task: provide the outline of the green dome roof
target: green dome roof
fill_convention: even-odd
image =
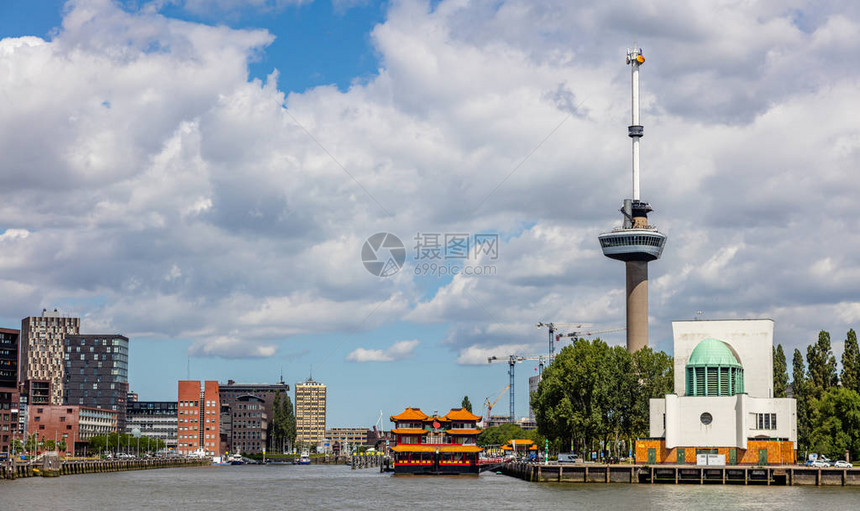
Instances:
[[[730,367],[743,368],[737,359],[731,349],[725,342],[711,338],[707,338],[702,341],[695,347],[690,356],[687,363],[686,367]]]

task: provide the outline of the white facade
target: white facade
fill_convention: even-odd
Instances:
[[[650,437],[664,438],[666,448],[683,447],[726,447],[747,448],[747,440],[756,438],[783,439],[796,443],[797,435],[796,400],[788,398],[773,398],[773,364],[772,360],[773,336],[773,320],[729,320],[725,321],[673,321],[674,343],[674,393],[650,401]],[[686,368],[692,352],[700,342],[708,338],[720,340],[727,345],[743,368],[745,384],[744,393],[724,396],[686,396]]]
[[[673,321],[674,347],[674,391],[679,397],[686,394],[684,377],[686,364],[692,352],[701,341],[707,338],[719,339],[729,345],[740,363],[744,367],[745,391],[749,396],[758,398],[773,397],[773,370],[772,357],[774,322],[769,319],[752,320]]]

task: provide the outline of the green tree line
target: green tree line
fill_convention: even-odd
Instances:
[[[860,352],[855,331],[851,328],[846,335],[841,363],[842,370],[837,372],[837,362],[832,350],[830,333],[820,330],[817,341],[806,347],[806,359],[798,348],[793,351],[791,395],[796,399],[797,413],[798,459],[805,459],[809,453],[817,453],[840,459],[848,452],[852,460],[860,459],[860,390]],[[784,397],[785,393],[780,393],[783,384],[788,378],[785,356],[780,345],[774,352],[774,397]]]
[[[580,338],[570,345],[563,348],[553,362],[545,369],[537,391],[530,397],[539,433],[551,441],[555,450],[586,453],[603,448],[616,456],[622,456],[631,448],[636,438],[647,436],[649,428],[649,399],[662,397],[673,390],[673,358],[665,353],[646,348],[631,354],[622,346],[611,347],[600,339],[590,340]]]
[[[120,452],[137,453],[139,448],[139,453],[153,453],[165,448],[166,445],[164,441],[159,439],[145,436],[141,436],[137,438],[130,434],[122,433],[110,433],[106,435],[97,435],[90,438],[88,442],[88,450],[90,454],[97,454],[105,451],[112,452]]]

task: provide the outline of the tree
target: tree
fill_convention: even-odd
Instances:
[[[847,333],[846,339],[844,345],[844,349],[841,360],[842,364],[841,381],[843,387],[849,389],[860,392],[860,350],[858,347],[857,337],[854,330],[850,329]]]
[[[631,355],[622,347],[611,348],[598,338],[593,341],[578,339],[572,345],[565,347],[545,370],[537,391],[530,397],[539,432],[549,439],[562,451],[588,452],[594,449],[596,441],[617,454],[622,443],[630,446],[635,437],[647,434],[649,423],[649,399],[661,397],[672,389],[673,359],[663,352],[656,353],[646,348]]]
[[[284,425],[284,433],[288,448],[290,448],[294,445],[297,434],[296,427],[296,418],[292,402],[288,394],[285,394],[282,403],[282,413]]]
[[[774,397],[779,398],[785,398],[788,381],[788,377],[786,356],[780,343],[773,351],[773,385]]]
[[[812,404],[816,409],[810,435],[810,447],[812,451],[838,459],[842,459],[845,452],[849,451],[852,459],[856,459],[860,454],[860,394],[850,389],[834,387],[825,392],[820,399],[815,399]]]
[[[465,409],[471,413],[472,411],[472,405],[470,401],[468,396],[465,396],[462,401],[461,406]]]
[[[533,441],[539,445],[543,443],[543,439],[536,430],[526,431],[516,424],[510,423],[505,423],[500,425],[487,428],[481,432],[477,439],[477,444],[482,447],[497,446],[503,445],[514,439],[528,439]]]
[[[830,334],[823,330],[819,332],[818,341],[814,344],[807,347],[807,362],[810,384],[810,392],[813,397],[818,398],[829,389],[836,386],[838,382],[836,359],[832,352],[831,345]]]
[[[799,349],[795,348],[793,355],[793,361],[792,384],[793,396],[796,400],[798,443],[798,452],[804,450],[809,444],[809,384],[807,380],[803,357]]]

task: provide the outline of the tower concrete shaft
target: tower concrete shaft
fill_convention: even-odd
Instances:
[[[628,352],[632,353],[649,345],[649,333],[648,316],[649,312],[648,293],[648,263],[644,261],[626,261],[626,310],[627,338],[626,342]]]

